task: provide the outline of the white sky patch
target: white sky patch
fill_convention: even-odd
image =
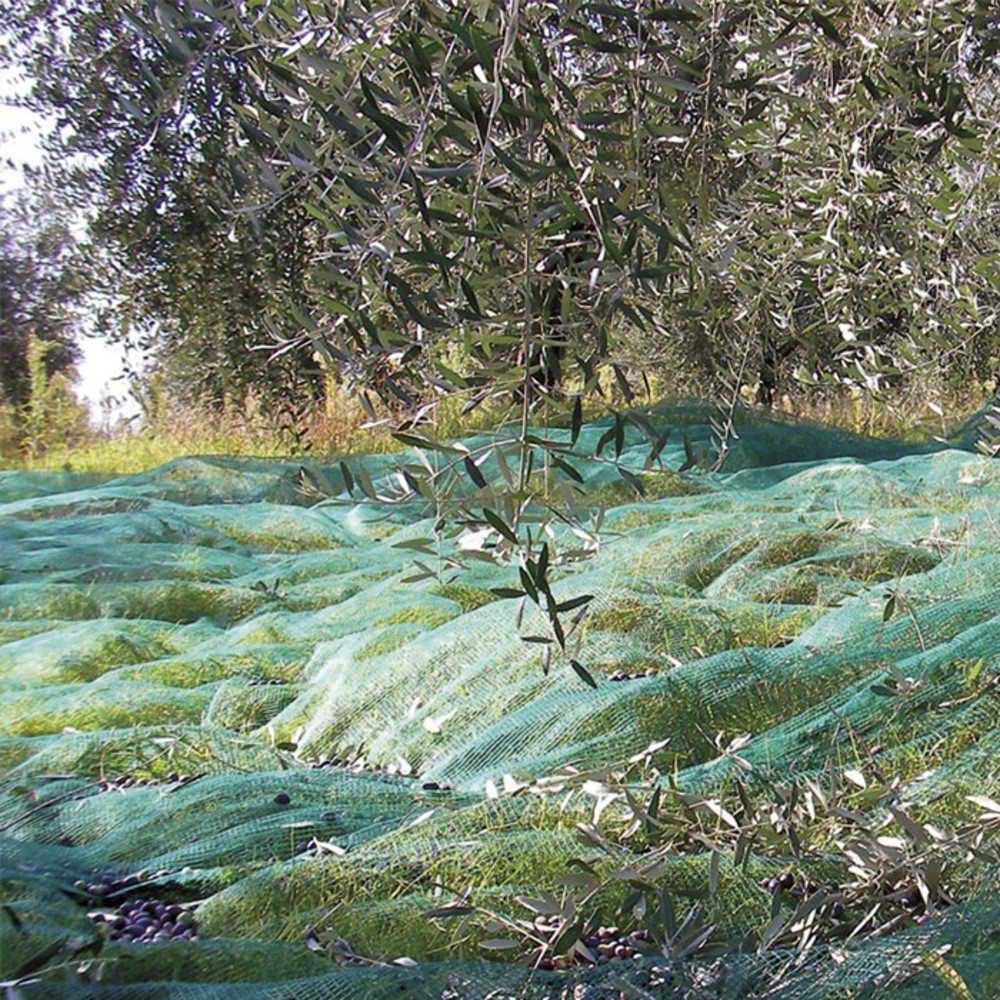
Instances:
[[[127,353],[123,345],[92,337],[82,337],[79,342],[83,354],[77,365],[79,381],[75,388],[78,398],[88,406],[95,422],[111,430],[120,420],[130,420],[140,415],[142,409],[131,393],[126,370]]]

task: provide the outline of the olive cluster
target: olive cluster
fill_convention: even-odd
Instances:
[[[644,671],[632,672],[632,673],[622,670],[618,670],[608,676],[608,681],[616,682],[636,680],[654,676],[659,672],[654,669],[650,668]]]
[[[279,792],[273,796],[273,801],[276,805],[283,806],[287,806],[292,805],[292,798],[287,792]],[[320,814],[320,821],[327,823],[333,823],[339,821],[338,813],[331,811]]]
[[[929,921],[940,911],[951,905],[953,900],[938,894],[932,898],[929,906],[920,890],[915,886],[903,886],[889,890],[889,899],[898,907],[913,914],[914,923],[923,924]]]
[[[99,783],[103,791],[110,791],[114,790],[121,791],[132,787],[155,786],[166,784],[185,785],[205,776],[197,773],[192,775],[173,772],[162,778],[140,778],[130,775],[122,775],[115,777],[102,779]]]
[[[177,904],[168,904],[156,899],[136,898],[122,903],[114,912],[95,912],[87,914],[91,920],[106,927],[110,941],[120,941],[128,943],[147,944],[171,941],[194,941],[198,940],[193,909]]]
[[[291,796],[285,792],[279,792],[274,796],[272,801],[277,805],[282,806],[288,806],[293,804]],[[341,819],[335,811],[326,811],[319,816],[320,820],[325,823],[333,823],[337,822]]]
[[[895,885],[885,884],[881,887],[885,897],[892,906],[912,914],[915,923],[920,924],[926,923],[939,911],[950,905],[951,900],[940,895],[934,898],[929,907],[918,887],[908,885]],[[801,899],[807,898],[819,888],[816,883],[808,881],[803,883],[798,882],[792,872],[786,871],[777,876],[762,879],[760,885],[772,893],[787,893],[791,896]],[[843,902],[835,900],[829,910],[830,915],[836,920],[843,920],[847,914]],[[833,895],[839,892],[837,886],[829,885],[824,888],[828,894]]]
[[[628,968],[615,975],[626,975],[629,981],[646,990],[654,990],[662,1000],[683,1000],[696,994],[700,997],[721,997],[725,977],[724,970],[718,967],[704,966],[680,974],[668,965],[662,964],[663,958],[649,932],[643,929],[623,934],[616,926],[600,927],[582,938],[582,942],[593,957],[591,961],[580,955],[545,956],[536,963],[539,969],[549,971],[573,969],[574,973],[574,995],[577,1000],[604,1000],[608,995],[602,967],[615,962],[628,963]],[[544,933],[558,934],[561,919],[557,916],[540,916],[535,919],[535,928]]]
[[[809,881],[798,883],[792,871],[786,871],[774,877],[764,877],[759,884],[773,894],[782,893],[787,893],[794,898],[801,899],[806,899],[820,888],[815,882]],[[830,915],[837,920],[843,919],[847,913],[842,902],[836,900],[830,909]],[[827,885],[824,890],[829,894],[833,894],[838,891],[835,885]]]
[[[282,686],[287,684],[286,680],[275,678],[260,678],[258,679],[252,679],[247,682],[247,687],[270,686]]]
[[[641,943],[649,941],[649,933],[645,929],[623,934],[614,926],[602,927],[595,932],[585,936],[581,941],[595,958],[592,964],[604,965],[616,960],[621,961],[639,961],[645,956],[640,949]],[[538,963],[538,968],[548,970],[567,968],[573,963],[574,958],[568,955],[544,956]],[[537,918],[536,925],[541,931],[557,931],[559,924],[559,916]]]
[[[640,970],[640,982],[647,989],[663,990],[673,987],[669,996],[674,997],[683,997],[685,992],[680,984],[674,985],[674,973],[670,969],[658,965],[654,965],[647,969]]]
[[[723,996],[722,979],[709,972],[704,975],[676,976],[673,970],[665,966],[655,965],[635,966],[627,971],[628,989],[629,994],[636,993],[636,987],[644,991],[650,991],[660,1000],[684,1000],[696,996],[704,1000]],[[587,978],[598,972],[595,968],[593,974],[590,970],[574,974],[573,983],[570,989],[561,991],[559,996],[570,996],[575,1000],[606,1000],[610,996],[617,997],[623,995],[618,982],[609,991],[609,984],[604,980]]]
[[[102,898],[113,895],[123,895],[132,891],[147,882],[158,880],[169,874],[168,870],[161,870],[153,872],[143,870],[136,873],[120,876],[110,873],[100,874],[94,877],[92,881],[77,880],[74,885],[77,890],[92,897]]]

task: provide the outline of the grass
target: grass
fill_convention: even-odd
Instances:
[[[746,647],[779,647],[785,645],[820,616],[819,608],[785,608],[779,605],[748,604],[736,607],[701,605],[680,600],[647,603],[630,596],[618,599],[588,615],[588,630],[623,633],[640,641],[655,655],[686,659],[696,656],[709,656],[722,650]],[[701,652],[692,654],[694,648]]]
[[[201,455],[267,458],[277,458],[310,451],[344,454],[381,453],[402,447],[393,440],[387,424],[367,428],[368,419],[358,402],[337,391],[324,406],[313,407],[293,434],[277,420],[263,400],[249,398],[242,406],[228,405],[221,410],[173,404],[147,418],[141,430],[122,425],[110,432],[94,432],[67,445],[58,440],[33,453],[20,454],[8,447],[0,457],[6,467],[53,471],[129,474],[143,472],[179,458]]]
[[[81,419],[68,434],[64,426],[35,426],[31,440],[19,440],[14,423],[0,437],[0,467],[47,471],[131,474],[150,470],[178,458],[199,455],[275,458],[304,453],[348,455],[386,453],[403,447],[392,435],[393,427],[411,415],[402,411],[383,411],[374,422],[356,399],[331,380],[325,399],[305,408],[293,427],[264,400],[251,395],[241,402],[218,406],[158,403],[144,418],[140,430],[126,424],[108,431],[87,430]],[[917,380],[884,399],[857,392],[799,390],[776,401],[774,416],[785,414],[864,435],[914,441],[942,435],[979,409],[992,387],[971,384],[960,389]],[[486,403],[466,415],[462,395],[432,402],[427,416],[432,432],[445,439],[517,423],[518,408],[500,402]],[[654,473],[644,477],[650,497],[684,495],[694,488],[671,473]],[[546,400],[533,422],[551,427],[569,427],[572,400]],[[596,499],[611,504],[639,499],[624,481],[605,486],[606,495]],[[671,398],[677,391],[664,377],[652,377],[650,400]],[[584,421],[600,417],[608,410],[604,400],[594,400],[583,405]],[[747,387],[745,398],[753,400],[753,387]],[[711,406],[704,406],[705,420],[711,415]]]
[[[401,608],[387,616],[374,621],[370,627],[375,628],[396,625],[419,625],[431,630],[455,618],[460,612],[445,606],[421,605],[414,605]]]
[[[192,404],[171,404],[145,416],[139,429],[124,424],[109,431],[81,431],[68,438],[55,430],[31,447],[19,445],[13,435],[0,438],[0,467],[59,472],[132,474],[147,471],[176,459],[194,456],[285,458],[296,455],[368,455],[398,451],[405,447],[392,436],[394,427],[410,416],[406,412],[385,410],[373,421],[356,399],[332,382],[326,400],[306,408],[294,429],[288,426],[266,401],[250,396],[241,404],[227,404],[222,408]],[[485,404],[470,414],[462,414],[464,400],[457,397],[435,402],[427,416],[436,434],[444,438],[494,429],[511,421],[515,414],[511,407]],[[552,403],[538,417],[543,424],[568,424],[569,403]]]

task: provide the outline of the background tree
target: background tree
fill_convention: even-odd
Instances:
[[[30,345],[33,338],[44,347],[44,369],[48,377],[71,371],[80,353],[75,342],[83,293],[79,264],[75,257],[75,241],[66,216],[48,199],[31,200],[24,191],[0,196],[0,398],[11,406],[21,407],[29,401],[31,393],[32,367],[29,361]]]
[[[168,38],[165,47],[148,34],[152,26],[169,31],[169,8],[130,2],[55,2],[14,5],[3,57],[36,81],[30,104],[55,120],[48,137],[48,170],[65,195],[90,221],[89,284],[101,301],[100,320],[104,335],[156,350],[159,371],[170,380],[174,393],[205,405],[239,399],[248,391],[274,399],[288,392],[313,393],[321,379],[310,356],[291,353],[272,365],[266,350],[268,316],[276,312],[285,317],[301,294],[302,277],[315,249],[303,227],[310,218],[289,199],[278,212],[232,213],[232,122],[237,104],[251,101],[239,52],[229,51],[215,38],[222,29],[204,19],[184,38]]]
[[[6,456],[20,455],[34,458],[54,446],[82,440],[90,429],[86,408],[78,402],[72,390],[85,297],[86,280],[71,224],[72,219],[63,206],[40,189],[22,189],[0,198],[0,451]]]

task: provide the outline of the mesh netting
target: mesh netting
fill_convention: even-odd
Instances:
[[[338,462],[186,459],[128,478],[0,473],[0,834],[2,838],[0,976],[21,997],[321,1000],[419,996],[447,1000],[636,997],[885,998],[966,996],[946,980],[957,973],[976,999],[1000,993],[1000,912],[990,835],[950,875],[950,900],[923,920],[903,914],[880,934],[826,935],[808,948],[760,947],[768,926],[789,907],[766,883],[787,868],[819,883],[846,884],[852,875],[841,853],[763,844],[740,859],[705,848],[672,852],[627,839],[620,800],[596,824],[617,846],[613,855],[581,840],[579,825],[593,822],[592,799],[535,794],[554,773],[602,771],[642,755],[665,790],[721,799],[737,777],[755,795],[795,780],[856,792],[845,812],[860,829],[882,831],[900,802],[922,824],[976,823],[969,795],[1000,798],[1000,621],[1000,464],[958,447],[917,448],[841,435],[812,425],[746,418],[724,474],[672,473],[710,440],[703,410],[661,409],[653,423],[674,429],[641,499],[612,463],[579,461],[588,506],[606,508],[599,550],[552,570],[556,601],[594,594],[582,624],[580,659],[598,682],[593,691],[559,658],[543,672],[537,646],[519,637],[546,632],[546,618],[492,592],[517,583],[517,568],[474,560],[459,576],[413,580],[413,544],[433,534],[435,512],[415,503],[386,506],[349,495]],[[724,948],[708,946],[683,957],[657,946],[602,964],[533,969],[521,949],[484,949],[525,915],[524,898],[557,899],[582,865],[608,880],[594,904],[612,913],[629,894],[629,871],[655,860],[655,882],[679,902],[696,900]],[[114,921],[131,907],[172,930],[134,942],[113,934]],[[638,426],[626,425],[619,466],[641,473],[650,446]],[[463,922],[426,916],[461,895],[480,909]],[[378,490],[399,457],[375,456],[362,463]],[[577,451],[592,456],[609,424],[584,426]],[[892,802],[871,789],[895,781]]]

